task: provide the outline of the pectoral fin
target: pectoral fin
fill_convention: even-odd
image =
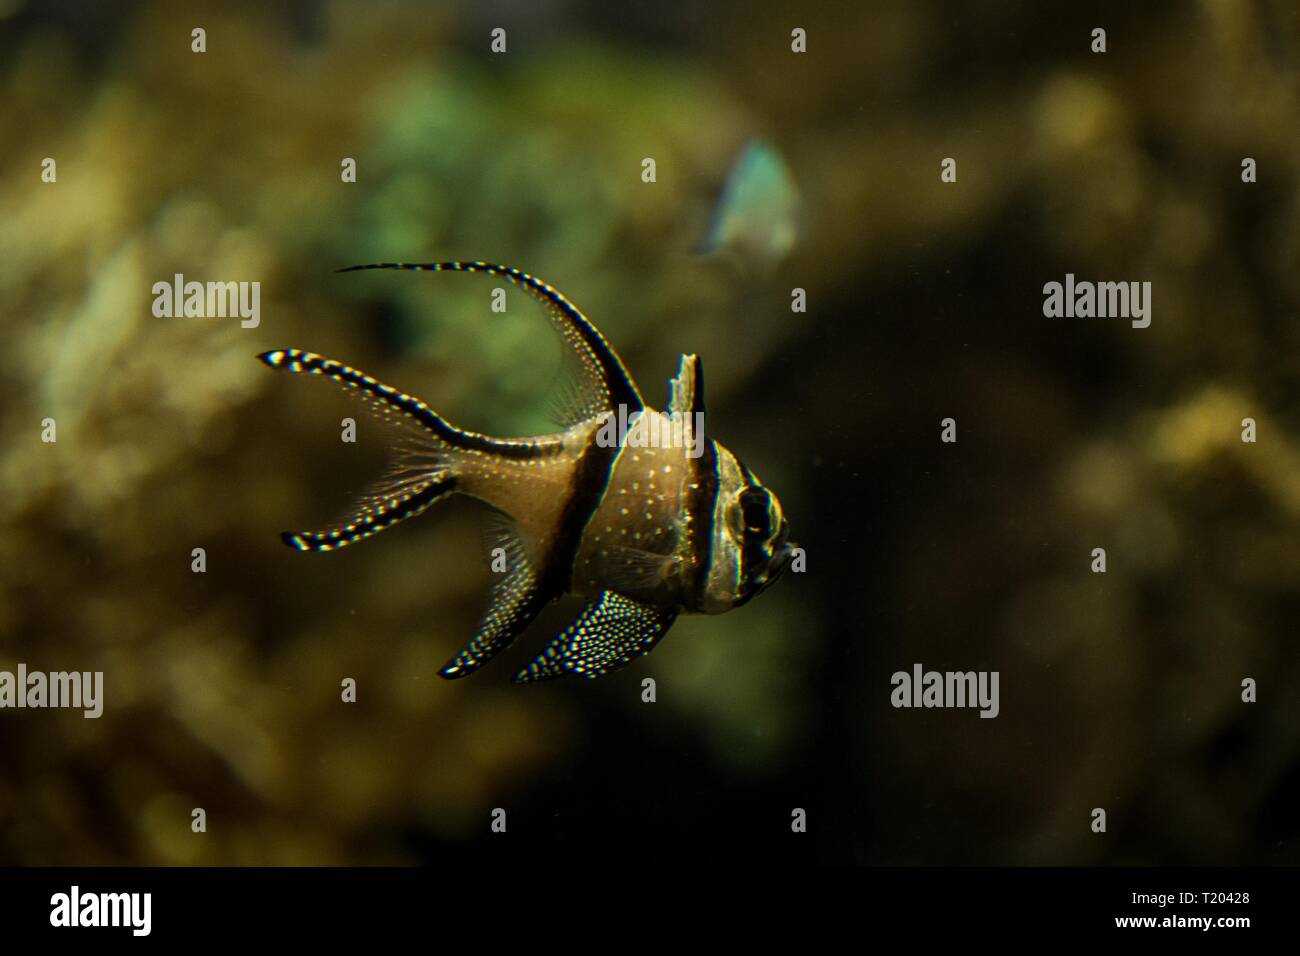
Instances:
[[[598,600],[587,606],[577,620],[552,642],[544,652],[513,678],[518,683],[544,680],[570,673],[594,679],[622,667],[651,650],[664,635],[676,618],[679,610],[645,604],[614,592],[604,591]]]
[[[619,592],[631,596],[646,591],[657,591],[663,588],[682,559],[674,554],[665,554],[620,546],[609,546],[603,552],[605,582]]]

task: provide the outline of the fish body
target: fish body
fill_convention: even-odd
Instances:
[[[580,616],[514,679],[523,682],[574,674],[594,678],[623,666],[652,649],[680,613],[721,613],[743,604],[772,583],[790,560],[789,528],[777,499],[732,452],[704,434],[703,370],[698,356],[683,354],[665,412],[648,408],[618,356],[591,322],[553,287],[519,270],[482,261],[419,264],[389,263],[351,267],[485,273],[510,281],[541,302],[566,344],[571,374],[561,431],[535,437],[502,439],[456,428],[418,399],[345,364],[299,349],[274,350],[257,356],[271,368],[325,377],[364,401],[371,412],[398,430],[394,463],[384,480],[364,494],[345,518],[318,532],[285,532],[283,540],[298,551],[332,552],[420,514],[455,493],[470,496],[490,506],[489,546],[502,561],[487,611],[468,646],[439,671],[446,678],[466,677],[510,644],[548,603],[569,592],[588,600]]]

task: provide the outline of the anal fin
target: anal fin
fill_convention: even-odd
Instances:
[[[488,607],[484,614],[477,632],[468,645],[439,671],[439,675],[450,680],[468,676],[511,644],[556,595],[549,592],[524,551],[512,521],[503,514],[493,513],[489,519],[487,543],[499,545],[504,550],[505,570],[496,573]]]
[[[521,683],[545,680],[571,673],[588,678],[597,678],[626,665],[650,651],[666,633],[678,615],[678,609],[660,607],[640,602],[612,591],[604,591],[597,600],[587,606],[577,620],[551,642],[545,651],[514,677],[514,682]]]

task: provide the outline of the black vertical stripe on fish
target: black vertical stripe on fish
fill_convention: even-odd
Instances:
[[[767,564],[766,555],[763,542],[753,543],[746,541],[740,551],[737,570],[737,607],[745,604],[759,591],[760,587],[752,576],[752,570]]]
[[[549,602],[565,593],[571,585],[574,566],[584,531],[604,496],[620,447],[603,445],[596,430],[576,465],[570,492],[558,520],[556,534],[538,572],[517,549],[510,563],[510,573],[495,590],[479,630],[470,644],[438,672],[445,678],[457,679],[472,673],[509,645]]]
[[[284,532],[281,537],[286,544],[300,551],[326,552],[339,549],[371,536],[400,522],[423,512],[456,487],[456,479],[453,475],[441,474],[432,477],[407,493],[377,504],[371,511],[358,517],[355,521],[326,532]]]
[[[692,480],[688,486],[685,507],[691,530],[692,556],[695,577],[689,595],[697,601],[702,601],[708,586],[708,580],[713,558],[713,544],[716,503],[719,487],[717,448],[713,440],[705,439],[702,443],[703,454],[692,460]]]
[[[672,414],[681,416],[692,437],[701,438],[701,457],[687,460],[688,482],[683,496],[682,511],[686,519],[692,574],[682,589],[684,602],[689,606],[697,608],[703,606],[712,564],[714,519],[719,482],[717,448],[713,441],[693,434],[705,411],[703,363],[697,354],[682,354],[678,374],[670,384],[669,408]]]
[[[545,605],[569,590],[577,557],[585,530],[604,497],[621,447],[602,444],[597,428],[576,464],[568,495],[557,522],[555,536],[537,572],[519,554],[510,561],[511,572],[494,595],[479,631],[469,645],[440,671],[440,676],[451,679],[467,676],[509,645]]]
[[[315,353],[296,349],[283,349],[261,353],[256,357],[271,368],[293,372],[320,375],[345,388],[359,391],[380,407],[395,412],[428,431],[447,444],[458,448],[501,455],[509,459],[523,460],[559,454],[563,444],[556,440],[524,440],[499,439],[454,427],[417,398],[385,384],[360,370]]]
[[[574,567],[584,533],[607,491],[614,465],[623,445],[605,445],[600,438],[602,430],[598,428],[594,432],[575,469],[569,494],[556,525],[556,535],[548,554],[542,576],[543,587],[558,594],[567,591],[572,582]]]
[[[598,378],[603,392],[603,403],[607,409],[617,409],[620,405],[626,406],[628,416],[643,410],[644,402],[633,380],[615,351],[585,315],[553,286],[519,269],[478,260],[423,263],[392,262],[357,265],[337,270],[343,272],[379,269],[436,272],[445,271],[481,273],[501,278],[520,287],[553,310],[586,350],[586,355],[596,367],[590,371]]]
[[[761,586],[752,573],[753,569],[767,566],[770,562],[771,554],[767,545],[768,534],[771,530],[768,526],[768,510],[770,506],[770,494],[757,483],[752,473],[744,464],[737,460],[748,486],[741,493],[742,521],[745,526],[737,569],[737,606],[743,605],[761,590]],[[753,506],[762,510],[763,529],[757,537],[750,534],[751,520],[750,510]]]
[[[697,356],[693,355],[694,377],[694,384],[690,409],[692,428],[697,420],[695,416],[701,416],[700,421],[705,412],[704,395],[704,376],[702,360]]]

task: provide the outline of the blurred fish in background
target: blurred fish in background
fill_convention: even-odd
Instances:
[[[776,147],[767,141],[755,140],[746,144],[734,161],[714,211],[711,229],[697,250],[704,255],[729,255],[743,267],[767,274],[790,255],[798,238],[801,212],[800,196],[788,166]]]

